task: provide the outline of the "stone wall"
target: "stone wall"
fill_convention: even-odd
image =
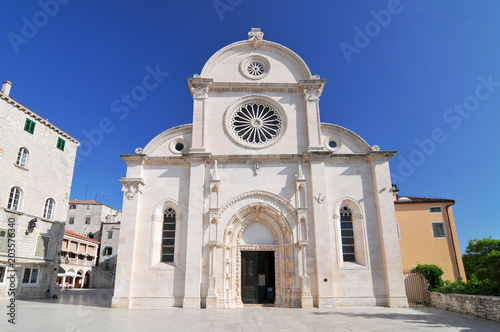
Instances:
[[[435,307],[451,311],[484,318],[500,322],[500,297],[490,296],[465,295],[463,294],[443,294],[435,292],[431,292],[431,305]]]

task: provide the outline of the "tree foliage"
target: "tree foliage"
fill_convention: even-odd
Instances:
[[[494,283],[500,284],[500,240],[496,240],[491,238],[477,239],[470,240],[466,249],[466,254],[463,255],[463,261],[467,277],[471,278],[473,274],[479,281],[489,279]]]

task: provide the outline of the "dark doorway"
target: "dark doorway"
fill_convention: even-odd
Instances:
[[[242,264],[241,268],[242,278],[242,300],[244,304],[273,304],[275,300],[275,274],[274,251],[241,251]]]

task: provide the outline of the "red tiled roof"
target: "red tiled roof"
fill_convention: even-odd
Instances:
[[[405,197],[411,200],[398,200],[393,203],[398,204],[403,204],[422,203],[436,203],[440,202],[447,203],[455,203],[455,200],[451,199],[439,198],[433,198],[419,197],[403,196],[399,196],[398,199]]]
[[[94,239],[89,238],[74,232],[67,230],[65,230],[65,233],[75,236],[77,236],[86,240],[88,240],[98,243],[98,241]]]

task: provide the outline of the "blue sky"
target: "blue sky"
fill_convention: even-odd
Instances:
[[[185,79],[199,73],[210,55],[231,42],[247,39],[247,32],[257,23],[264,33],[264,38],[287,46],[303,58],[312,72],[328,80],[320,102],[321,121],[338,124],[356,132],[371,145],[379,145],[381,149],[399,151],[391,162],[391,170],[402,195],[456,199],[454,209],[460,246],[463,252],[469,239],[488,237],[500,238],[500,222],[497,210],[497,190],[500,186],[498,145],[499,140],[500,106],[500,1],[325,1],[303,2],[228,0],[186,1],[96,1],[42,0],[3,3],[0,14],[1,38],[0,81],[9,80],[14,84],[10,95],[82,142],[74,174],[71,198],[83,199],[88,185],[87,199],[95,199],[120,210],[122,203],[122,191],[118,178],[125,175],[126,167],[118,155],[132,153],[138,147],[144,147],[154,136],[171,127],[192,122],[192,101]],[[151,71],[158,73],[156,84],[137,102],[126,106],[121,96],[129,94],[143,84],[143,78]]]

